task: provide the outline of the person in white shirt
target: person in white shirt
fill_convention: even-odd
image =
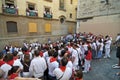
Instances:
[[[102,40],[99,40],[98,51],[97,58],[101,58],[102,57],[104,44],[103,44]]]
[[[112,41],[111,42],[110,37],[108,37],[108,39],[105,43],[105,54],[104,58],[108,58],[106,57],[110,58],[110,49]]]
[[[47,68],[46,62],[45,59],[39,56],[39,51],[37,50],[35,50],[34,55],[35,56],[33,60],[31,62],[29,69],[30,75],[36,78],[38,78],[44,80],[44,73]]]
[[[68,60],[68,62],[66,66],[67,67],[68,67],[72,69],[73,69],[73,65],[71,59],[70,60],[70,55],[65,53],[64,58],[65,56]]]
[[[7,63],[3,64],[0,68],[5,72],[4,78],[7,79],[8,75],[8,71],[11,70],[12,67],[8,64]]]
[[[78,70],[78,59],[79,61],[78,56],[78,52],[76,48],[77,48],[77,45],[75,43],[73,46],[72,57],[73,69],[74,70]]]
[[[67,47],[70,52],[71,54],[73,49],[73,48],[70,44],[70,42],[68,42],[66,47]]]
[[[97,46],[95,40],[92,42],[92,58],[95,59],[97,55]]]
[[[79,45],[76,45],[77,48],[76,48],[78,55],[79,62],[78,60],[79,64],[78,62],[79,66],[78,64],[79,68],[81,66],[82,56],[83,54],[81,48],[80,49]]]
[[[57,61],[58,54],[59,53],[55,52],[53,54],[52,52],[53,56],[49,58],[47,62],[48,64],[48,71],[49,71],[48,73],[49,77],[48,75],[49,80],[56,80],[56,77],[53,73],[54,69],[59,67],[59,63]]]
[[[57,80],[69,80],[72,75],[72,69],[68,67],[66,67],[67,63],[68,63],[68,59],[64,57],[63,57],[61,61],[61,65],[60,68],[56,68],[53,72],[53,75],[54,73],[57,78]]]
[[[5,64],[4,64],[0,67],[5,73],[4,78],[7,79],[8,77],[8,73],[10,69],[11,71],[12,66],[9,64],[7,63],[13,59],[13,55],[10,53],[9,53],[5,55],[3,59],[4,62],[5,60]]]

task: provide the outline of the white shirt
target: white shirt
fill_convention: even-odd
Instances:
[[[67,65],[65,66],[70,68],[73,69],[73,66],[72,61],[68,61]]]
[[[21,51],[19,51],[17,55],[20,57],[20,61],[22,59],[23,61],[23,52]]]
[[[48,74],[54,77],[55,75],[53,73],[54,69],[59,67],[59,63],[57,61],[51,62],[50,61],[51,57],[50,57],[47,62],[48,63],[48,67],[49,71]]]
[[[88,45],[85,43],[83,46],[85,51],[89,50],[88,49]]]
[[[110,48],[112,42],[113,41],[109,40],[105,42],[106,44],[105,43],[105,48]]]
[[[49,51],[47,51],[43,53],[43,56],[47,62],[48,56],[49,58],[48,52]]]
[[[80,48],[76,48],[77,50],[77,52],[80,60],[82,58],[82,54],[83,54]]]
[[[21,70],[22,68],[23,70],[23,66],[21,62],[20,63],[20,59],[15,59],[17,60],[14,60],[13,66],[19,66]]]
[[[100,45],[100,51],[103,51],[104,44],[102,43],[98,44]]]
[[[31,62],[29,69],[30,75],[36,77],[34,78],[42,77],[44,73],[44,72],[47,68],[46,62],[44,58],[42,58],[39,56],[40,57],[35,57]]]
[[[78,54],[77,50],[73,49],[72,56],[73,57],[76,59],[73,61],[73,66],[77,66],[78,64]]]
[[[72,69],[68,67],[66,67],[66,70],[63,73],[62,70],[60,68],[57,68],[53,72],[56,76],[58,80],[62,76],[62,78],[60,80],[69,80],[72,74]],[[62,75],[63,75],[63,76]]]
[[[73,50],[73,47],[68,47],[67,45],[68,51],[70,51],[71,54]]]
[[[92,48],[93,50],[97,50],[97,46],[95,42],[92,43]]]
[[[4,78],[7,78],[8,74],[8,71],[11,70],[12,67],[8,64],[7,63],[3,64],[0,68],[5,72]]]

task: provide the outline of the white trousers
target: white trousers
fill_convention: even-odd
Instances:
[[[105,48],[105,58],[110,57],[110,48]]]
[[[84,71],[88,72],[91,66],[90,63],[92,62],[90,60],[86,60],[85,58],[85,64]]]

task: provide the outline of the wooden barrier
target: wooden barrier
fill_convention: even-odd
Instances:
[[[13,80],[40,80],[42,79],[32,78],[25,78],[21,77],[17,77]]]

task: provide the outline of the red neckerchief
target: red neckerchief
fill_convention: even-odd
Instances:
[[[25,53],[25,54],[29,54],[29,51],[28,51],[26,52]]]
[[[82,80],[84,79],[75,78],[75,80]]]
[[[50,63],[56,61],[57,61],[57,59],[53,57],[50,58]]]
[[[67,66],[60,66],[60,68],[62,71],[63,73],[65,71],[66,67]]]
[[[11,60],[6,63],[12,66],[14,62],[14,60]]]
[[[0,66],[1,66],[6,63],[2,60],[0,60]]]
[[[41,50],[39,53],[41,57],[43,56],[43,52]]]
[[[10,75],[9,79],[13,79],[19,76],[18,75],[17,73],[14,73]]]
[[[18,58],[19,57],[14,57],[13,60],[17,60]]]

